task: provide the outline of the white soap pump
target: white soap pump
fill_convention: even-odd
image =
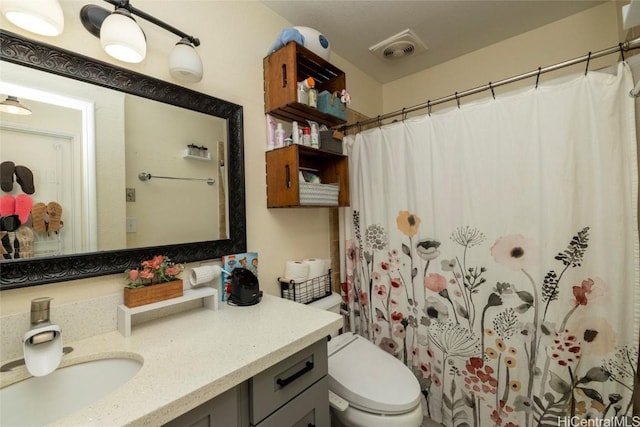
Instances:
[[[32,328],[26,332],[23,338],[24,356],[26,366],[29,372],[34,376],[44,376],[54,371],[59,366],[63,353],[63,347],[60,327],[50,322],[49,318],[51,297],[41,297],[31,300],[31,322]]]

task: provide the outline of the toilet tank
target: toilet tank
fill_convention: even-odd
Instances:
[[[334,292],[327,296],[315,301],[308,304],[309,305],[320,309],[334,312],[339,314],[340,312],[341,296],[337,293]]]
[[[343,300],[339,294],[335,292],[329,295],[306,305],[315,307],[320,309],[334,312],[341,315],[340,305]],[[330,335],[332,337],[338,336],[339,332],[336,332]]]

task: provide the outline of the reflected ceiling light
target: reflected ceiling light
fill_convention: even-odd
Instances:
[[[94,35],[100,37],[101,43],[104,49],[110,56],[123,61],[134,63],[140,62],[144,59],[146,52],[146,39],[144,33],[132,16],[134,15],[143,19],[179,36],[180,40],[174,48],[169,57],[169,67],[171,76],[178,80],[191,83],[197,82],[202,79],[203,71],[202,61],[195,49],[200,43],[198,39],[183,32],[132,6],[128,0],[103,0],[117,7],[113,13],[96,5],[84,5],[80,12],[81,21],[86,29]]]
[[[8,20],[17,26],[31,32],[46,36],[56,36],[62,33],[64,26],[64,18],[61,6],[57,0],[2,0],[1,5],[2,12]]]
[[[17,97],[8,95],[5,101],[0,102],[0,112],[4,112],[12,114],[24,115],[28,115],[32,114],[31,110],[21,104],[17,98]]]
[[[200,57],[191,42],[186,38],[182,38],[175,46],[169,57],[169,67],[171,75],[176,79],[191,83],[198,82],[202,79],[203,71],[203,65]]]

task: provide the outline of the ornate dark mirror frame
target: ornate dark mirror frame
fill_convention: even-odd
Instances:
[[[219,258],[226,254],[246,252],[246,220],[243,131],[243,108],[239,105],[131,71],[59,48],[24,38],[1,29],[0,34],[0,61],[5,61],[131,94],[219,117],[227,120],[228,159],[229,239],[182,244],[106,251],[70,255],[19,260],[5,260],[0,263],[0,290],[121,273],[128,268],[136,267],[143,260],[159,254],[167,255],[177,262],[188,262]]]

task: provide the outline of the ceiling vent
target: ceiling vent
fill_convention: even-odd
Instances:
[[[396,60],[412,56],[426,51],[427,47],[409,28],[403,31],[380,42],[373,46],[369,47],[371,53],[384,60]]]

